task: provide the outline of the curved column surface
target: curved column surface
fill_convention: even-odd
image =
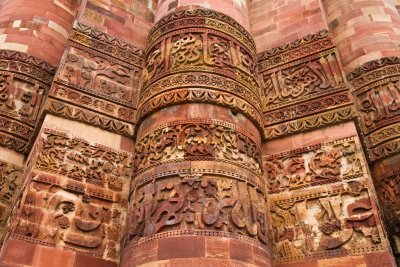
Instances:
[[[234,19],[245,28],[248,30],[250,29],[248,14],[248,5],[247,0],[164,0],[159,3],[156,14],[155,18],[155,22],[159,21],[163,17],[173,12],[184,9],[191,8],[195,9],[200,7],[214,10],[228,15]]]
[[[371,163],[373,177],[384,220],[395,254],[399,256],[400,248],[399,244],[400,234],[398,223],[400,211],[400,195],[398,185],[400,169],[400,159],[397,155],[400,151],[400,93],[400,49],[398,45],[400,38],[400,16],[396,9],[394,1],[341,0],[337,1],[322,0],[326,13],[329,26],[333,34],[347,77],[352,89],[356,108],[360,119],[360,130],[367,148],[366,152]]]
[[[345,72],[348,73],[367,62],[384,57],[400,55],[400,49],[397,44],[400,40],[400,17],[397,11],[393,0],[380,0],[376,1],[362,0],[338,0],[334,1],[328,0],[321,0],[325,9],[327,22],[337,44],[337,48],[340,54]]]
[[[255,45],[247,32],[234,20],[220,13],[205,9],[177,11],[161,19],[150,32],[144,79],[138,110],[141,123],[138,129],[134,163],[136,170],[132,180],[125,246],[121,266],[138,266],[151,263],[187,264],[212,265],[245,263],[266,266],[270,266],[270,258],[267,228],[265,186],[262,178],[259,87],[255,77]]]
[[[78,0],[69,1],[63,0],[56,1],[54,0],[44,0],[38,1],[24,0],[20,1],[6,0],[0,4],[0,49],[12,50],[22,52],[39,58],[53,65],[58,65],[67,44],[67,39],[77,12],[79,5]]]

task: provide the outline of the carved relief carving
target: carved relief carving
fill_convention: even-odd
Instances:
[[[267,244],[268,240],[267,230],[265,197],[255,188],[243,182],[219,175],[214,175],[199,173],[188,173],[167,177],[156,182],[147,183],[134,189],[135,195],[131,204],[130,217],[128,221],[128,242],[143,241],[147,237],[164,232],[175,235],[180,231],[183,235],[185,230],[199,231],[206,235],[230,237],[242,236],[247,237],[248,242]]]
[[[144,53],[141,49],[135,47],[115,37],[114,37],[81,23],[77,23],[72,32],[69,38],[70,41],[72,41],[72,46],[76,47],[81,50],[85,50],[84,47],[85,47],[99,51],[102,54],[108,55],[123,61],[130,64],[133,64],[138,67],[142,67],[143,63],[143,59]]]
[[[272,195],[268,200],[269,202],[273,241],[275,247],[276,263],[307,261],[323,258],[362,254],[386,250],[386,245],[380,240],[384,238],[381,227],[377,223],[379,219],[365,180],[359,180],[346,183],[337,183],[308,190],[297,191],[292,197],[285,194]]]
[[[157,22],[149,33],[149,43],[153,43],[157,39],[163,34],[176,30],[189,27],[193,28],[197,26],[201,28],[205,27],[220,31],[231,36],[245,44],[251,50],[255,51],[256,47],[253,39],[243,26],[230,17],[222,13],[209,9],[196,9],[194,10],[185,10],[177,11],[167,15]]]
[[[162,125],[148,133],[144,134],[142,138],[137,140],[135,152],[135,165],[139,171],[154,166],[170,162],[189,160],[210,160],[226,162],[236,165],[242,168],[248,169],[257,174],[261,174],[261,154],[259,146],[253,139],[252,135],[234,125],[216,120],[200,120],[178,121],[166,125]]]
[[[141,74],[141,68],[134,65],[130,62],[126,62],[113,55],[109,55],[104,51],[97,52],[96,48],[79,46],[72,46],[65,54],[50,92],[50,97],[46,104],[46,110],[54,114],[83,122],[98,127],[127,136],[133,136],[139,90],[139,77]],[[123,45],[111,41],[110,37],[101,37],[96,35],[99,39],[106,38],[113,45]],[[138,57],[143,54],[136,51],[134,55]],[[85,31],[89,31],[89,28],[85,28]]]
[[[259,63],[259,71],[262,72],[269,69],[274,66],[280,65],[291,61],[295,59],[303,57],[308,55],[314,53],[320,52],[333,47],[334,45],[332,38],[329,35],[329,30],[323,29],[316,33],[308,35],[304,37],[285,44],[278,47],[275,47],[263,52],[259,53],[257,56]]]
[[[347,76],[352,85],[354,92],[356,106],[360,117],[361,127],[365,137],[366,143],[369,149],[369,158],[373,161],[375,161],[391,155],[397,154],[400,150],[400,137],[398,131],[400,123],[400,80],[398,77],[400,73],[400,58],[394,57],[390,58],[385,58],[367,63]]]
[[[134,107],[136,99],[137,101],[139,73],[140,69],[109,58],[102,55],[90,55],[89,53],[75,49],[71,49],[68,54],[66,54],[65,59],[60,69],[57,81],[61,80],[69,85],[76,85],[76,88],[84,88],[85,92],[89,92],[111,101]]]
[[[128,123],[122,122],[118,120],[114,120],[106,116],[103,116],[97,112],[92,112],[82,108],[49,98],[46,102],[45,110],[49,112],[56,115],[89,124],[103,129],[123,135],[128,137],[132,137],[134,132],[134,126]]]
[[[325,143],[317,146],[309,147],[291,152],[264,157],[264,171],[268,187],[269,193],[273,193],[304,188],[306,187],[330,183],[344,180],[353,179],[363,175],[364,171],[361,161],[360,155],[361,149],[360,145],[353,139],[344,139],[335,141],[331,143]]]
[[[205,97],[196,97],[196,102],[207,102],[211,100],[214,104],[223,105],[242,112],[252,120],[260,129],[262,126],[261,115],[257,114],[261,107],[259,86],[256,74],[256,63],[254,42],[246,31],[229,17],[215,11],[199,9],[195,10],[178,11],[162,19],[153,27],[148,40],[148,50],[143,75],[143,86],[139,99],[140,118],[144,117],[157,108],[149,102],[154,102],[156,98],[161,100],[170,99],[178,94],[194,94],[191,90],[199,88],[207,94],[212,94]],[[191,101],[187,97],[179,99],[181,103]],[[146,112],[149,105],[154,107]],[[193,25],[202,26],[197,29]],[[236,29],[231,26],[235,25]]]
[[[44,110],[53,114],[82,122],[129,137],[133,136],[136,119],[136,113],[139,90],[139,80],[142,73],[144,52],[137,48],[125,42],[80,23],[76,23],[70,37],[70,47],[65,53],[52,86]]]
[[[125,219],[129,179],[132,171],[131,160],[131,155],[125,152],[115,150],[96,144],[92,144],[85,140],[52,130],[45,129],[42,135],[42,140],[38,145],[40,150],[34,161],[29,177],[29,185],[24,195],[15,228],[12,233],[13,237],[36,243],[52,246],[60,246],[112,260],[118,261],[123,226]]]
[[[11,213],[20,190],[22,174],[23,170],[19,167],[1,160],[0,161],[0,242],[2,245],[6,232],[7,232],[6,225],[8,218]]]
[[[388,233],[393,241],[392,248],[394,248],[394,251],[397,255],[400,251],[400,227],[398,217],[400,210],[400,171],[391,171],[387,173],[385,173],[375,176],[377,194],[382,208],[381,210],[384,216],[386,225],[388,230]]]
[[[285,134],[290,134],[354,118],[355,113],[351,112],[352,98],[346,86],[337,58],[337,52],[327,31],[323,30],[316,34],[307,36],[286,45],[269,50],[258,55],[258,66],[261,78],[263,112],[265,119],[265,136],[268,140]],[[329,118],[320,115],[327,110],[331,109]],[[300,126],[296,125],[300,122]]]
[[[32,136],[33,131],[39,118],[40,108],[43,101],[43,96],[48,89],[55,71],[55,68],[38,59],[22,53],[5,50],[0,50],[0,128],[2,131],[0,134],[0,145],[6,146],[18,152],[25,152],[26,147]]]
[[[311,116],[298,119],[267,127],[264,128],[264,135],[266,139],[270,139],[286,135],[300,132],[325,126],[326,125],[343,122],[344,121],[350,120],[356,116],[356,112],[354,107],[352,105],[348,106],[342,107],[332,110],[333,111],[322,112],[316,115]]]

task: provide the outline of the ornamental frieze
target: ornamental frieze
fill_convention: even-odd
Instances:
[[[339,107],[336,109],[330,110],[316,114],[311,116],[300,118],[282,123],[270,126],[266,126],[264,129],[264,135],[265,139],[271,139],[284,136],[290,134],[298,133],[322,127],[328,125],[339,123],[346,121],[353,120],[356,116],[356,111],[353,105],[348,105],[344,107]]]
[[[262,72],[269,69],[294,60],[314,53],[323,51],[334,47],[333,41],[329,34],[328,30],[323,29],[316,33],[308,35],[304,37],[285,44],[277,47],[272,48],[266,51],[262,52],[257,55],[259,63],[259,71]]]
[[[256,64],[255,45],[248,32],[229,17],[214,11],[203,9],[194,10],[178,11],[166,16],[155,25],[149,35],[148,44],[142,78],[143,86],[140,93],[139,106],[139,119],[143,119],[146,115],[170,104],[190,102],[203,102],[226,106],[247,116],[261,129],[263,124],[261,114],[257,114],[261,109],[261,99],[256,70]],[[180,97],[185,94],[192,96]],[[202,90],[204,96],[199,96]]]
[[[104,33],[84,24],[78,22],[73,29],[69,38],[72,46],[82,50],[86,47],[97,51],[101,54],[110,56],[125,62],[129,64],[133,64],[138,67],[142,67],[143,61],[144,51],[136,47],[117,38]]]
[[[263,157],[264,169],[264,174],[269,192],[271,194],[279,192],[288,191],[345,180],[353,179],[362,176],[365,172],[362,157],[360,145],[353,137],[306,148],[274,155],[268,155]]]
[[[17,218],[14,222],[12,233],[13,238],[40,244],[65,248],[76,251],[115,261],[119,261],[123,225],[125,221],[129,182],[132,169],[131,163],[132,159],[130,154],[122,151],[116,150],[53,130],[45,129],[40,136],[40,140],[34,149],[36,156],[32,161],[30,171],[27,178],[29,185],[22,198]]]
[[[0,145],[8,147],[18,152],[22,153],[26,152],[26,148],[32,137],[33,132],[38,122],[44,97],[48,92],[55,70],[55,68],[44,62],[38,59],[23,53],[4,50],[0,50],[0,127],[1,131],[0,136]]]
[[[160,126],[144,134],[137,139],[135,153],[134,164],[139,172],[146,170],[146,169],[170,162],[209,160],[224,162],[232,164],[242,168],[247,169],[258,175],[262,173],[261,166],[261,157],[260,144],[255,139],[252,134],[247,132],[232,124],[217,120],[213,120],[197,119],[198,120],[177,121]]]
[[[268,236],[266,216],[266,201],[264,196],[255,188],[242,181],[238,181],[222,175],[214,175],[195,172],[170,176],[155,182],[149,182],[134,189],[135,193],[130,205],[130,215],[128,219],[128,231],[127,242],[142,242],[156,238],[160,238],[164,235],[171,236],[176,236],[189,234],[209,236],[234,238],[258,245],[268,243]]]
[[[321,259],[353,255],[359,255],[386,250],[387,246],[382,228],[376,207],[374,203],[373,193],[369,188],[369,183],[364,179],[341,183],[336,183],[294,192],[290,195],[284,193],[270,196],[268,200],[270,212],[272,240],[276,257],[274,262],[279,263],[313,261]]]
[[[148,115],[164,107],[170,106],[171,104],[192,103],[207,103],[226,106],[235,112],[242,112],[254,121],[256,126],[262,126],[264,123],[264,119],[261,112],[252,105],[240,98],[230,93],[226,93],[213,90],[197,89],[188,88],[190,89],[179,89],[168,92],[152,98],[148,101],[144,102],[144,104],[140,106],[137,117],[139,121]]]
[[[382,209],[381,209],[385,219],[385,224],[391,237],[391,238],[396,241],[392,244],[396,254],[400,252],[399,240],[400,242],[400,235],[398,215],[400,211],[400,171],[391,171],[384,173],[375,176],[377,195],[381,205],[382,205]]]
[[[97,50],[93,47],[80,46],[72,43],[72,46],[65,53],[50,91],[50,96],[46,104],[46,111],[60,116],[79,121],[107,130],[131,137],[133,136],[136,120],[136,113],[139,90],[139,83],[142,69],[134,62],[126,62],[124,58],[119,57],[109,51]],[[117,39],[111,37],[97,32],[85,26],[82,31],[90,35],[89,37],[112,45],[117,49],[126,49],[127,53],[132,53],[138,57],[143,56],[143,53],[126,44],[117,42]],[[72,42],[77,41],[71,37]]]
[[[153,27],[149,34],[149,43],[152,43],[161,36],[169,32],[178,30],[184,28],[208,28],[222,32],[231,36],[235,39],[237,39],[242,42],[251,50],[255,52],[256,48],[254,40],[246,29],[233,19],[225,14],[209,9],[197,9],[193,10],[184,10],[171,13],[159,20]]]
[[[374,161],[396,154],[400,151],[400,141],[398,129],[400,124],[400,81],[399,77],[400,71],[400,59],[396,57],[385,58],[367,63],[348,75],[348,79],[353,87],[353,93],[357,110],[360,118],[361,125],[361,129],[365,137],[366,144],[369,149],[369,158]]]
[[[271,49],[258,55],[258,66],[261,85],[262,105],[265,121],[264,135],[266,139],[275,138],[283,135],[290,134],[347,120],[354,118],[352,96],[345,82],[337,57],[337,52],[327,31],[323,30],[315,34],[307,36],[282,46]]]

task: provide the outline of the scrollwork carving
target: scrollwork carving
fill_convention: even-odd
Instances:
[[[400,59],[396,57],[392,57],[368,62],[347,76],[353,87],[355,98],[356,107],[360,116],[361,128],[365,136],[366,143],[369,149],[369,158],[374,161],[397,154],[400,150],[399,134],[397,129],[400,121],[400,81],[398,77],[400,72]]]
[[[122,228],[125,219],[129,178],[132,170],[130,154],[92,143],[85,140],[52,130],[44,129],[41,139],[37,156],[32,164],[32,168],[29,174],[29,186],[23,197],[20,212],[12,233],[13,237],[36,243],[63,247],[115,261],[119,259],[120,242],[122,235]]]
[[[251,39],[246,31],[241,26],[232,30],[232,25],[238,24],[223,14],[209,10],[193,10],[178,11],[162,19],[153,28],[148,40],[148,48],[143,75],[143,87],[140,94],[139,109],[143,110],[148,103],[156,98],[160,99],[171,97],[171,91],[182,91],[196,89],[200,87],[213,92],[214,95],[231,95],[241,101],[213,101],[214,104],[228,106],[250,117],[261,130],[260,118],[255,119],[245,106],[252,105],[256,110],[260,110],[260,94],[256,71],[256,61],[254,45],[247,42]],[[196,102],[207,102],[210,98],[197,97]],[[202,27],[194,28],[190,26],[199,22]],[[228,27],[231,31],[225,31]],[[170,19],[180,17],[176,20]]]
[[[232,125],[214,120],[198,120],[194,122],[177,122],[162,126],[157,129],[147,133],[137,141],[135,152],[135,166],[140,170],[168,162],[191,160],[206,160],[210,159],[218,161],[228,162],[250,170],[257,174],[261,174],[261,156],[258,144],[245,132]]]
[[[275,247],[276,263],[295,262],[301,262],[309,260],[346,255],[354,255],[386,250],[386,245],[382,242],[383,234],[377,223],[378,219],[377,213],[373,206],[369,191],[362,180],[339,184],[341,183],[296,192],[296,198],[291,198],[283,195],[274,195],[269,198],[270,203],[272,234]]]
[[[214,232],[213,236],[224,235],[224,233],[247,236],[263,244],[267,243],[266,203],[264,197],[256,189],[241,182],[233,180],[227,177],[219,176],[205,175],[198,173],[189,173],[167,178],[154,183],[149,183],[135,189],[135,196],[132,203],[129,221],[128,240],[132,242],[164,232],[172,231],[197,230],[208,232]]]
[[[354,139],[344,139],[335,141],[331,143],[325,143],[319,146],[313,147],[299,151],[268,156],[264,157],[264,171],[270,194],[283,191],[299,189],[317,185],[335,182],[342,180],[353,179],[362,176],[364,172],[360,155],[361,147]]]

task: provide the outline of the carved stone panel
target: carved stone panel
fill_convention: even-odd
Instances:
[[[134,164],[138,172],[143,171],[148,168],[171,162],[202,160],[212,160],[218,162],[225,162],[241,168],[247,169],[258,175],[262,173],[261,166],[261,156],[260,145],[256,139],[249,133],[235,125],[218,120],[194,119],[185,121],[178,121],[160,126],[145,134],[137,140],[135,154]]]
[[[262,90],[262,105],[265,121],[264,133],[265,138],[269,139],[351,119],[355,115],[351,108],[352,97],[345,83],[337,58],[337,52],[327,31],[323,30],[318,33],[300,39],[286,45],[258,54],[258,64]],[[326,115],[328,109],[330,114]]]
[[[270,211],[272,238],[275,248],[275,263],[292,262],[298,262],[322,259],[328,257],[335,257],[364,254],[386,250],[387,246],[379,220],[373,196],[368,188],[368,182],[363,178],[358,180],[322,186],[295,192],[291,195],[284,194],[273,195],[268,198]]]
[[[133,137],[134,127],[136,123],[136,114],[139,89],[139,83],[142,70],[143,58],[143,52],[117,39],[95,30],[82,24],[77,24],[70,36],[71,46],[65,53],[50,92],[50,98],[46,105],[46,110],[54,114],[89,124],[123,135]]]
[[[270,156],[263,157],[264,169],[264,175],[268,184],[269,193],[274,193],[305,188],[307,187],[352,179],[362,176],[365,171],[363,164],[360,144],[353,138],[348,138],[301,149]]]
[[[126,210],[129,181],[132,169],[132,156],[125,152],[115,150],[52,130],[45,129],[41,136],[41,140],[35,149],[36,156],[31,164],[31,169],[28,175],[28,184],[27,189],[24,193],[18,214],[13,227],[12,237],[49,246],[63,247],[114,261],[119,261],[122,232],[126,217]]]
[[[142,183],[133,188],[134,195],[132,197],[128,222],[128,233],[127,242],[143,242],[150,238],[161,238],[165,236],[176,236],[190,234],[205,236],[228,237],[259,245],[268,243],[266,212],[266,202],[263,192],[250,184],[219,174],[203,173],[200,169],[196,172],[191,171],[179,173],[181,174],[161,177],[155,182]],[[138,176],[134,180],[142,178]]]
[[[326,258],[354,255],[362,255],[374,252],[387,250],[387,241],[382,228],[376,204],[376,196],[363,154],[359,140],[353,137],[322,144],[264,157],[264,168],[267,185],[269,190],[268,199],[270,229],[273,243],[276,263],[313,261]]]
[[[359,69],[348,75],[348,79],[352,82],[357,110],[360,116],[361,128],[365,137],[366,143],[369,149],[369,158],[374,161],[396,154],[400,151],[400,81],[399,77],[400,71],[400,58],[395,57],[393,58],[386,58],[368,63]]]
[[[22,178],[22,168],[1,160],[0,161],[0,244],[2,244],[7,230],[6,224],[13,208],[21,188]]]
[[[5,50],[0,50],[0,145],[8,147],[18,152],[24,153],[38,121],[45,94],[47,93],[55,71],[55,68],[40,60],[23,53],[16,52]]]

